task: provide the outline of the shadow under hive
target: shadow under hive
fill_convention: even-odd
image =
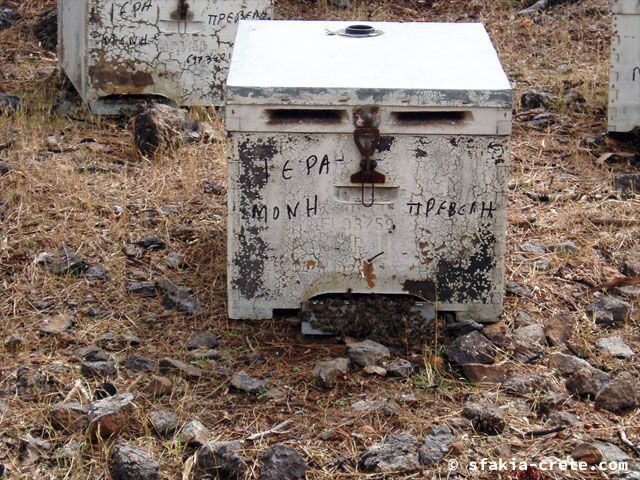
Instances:
[[[482,321],[496,321],[502,311],[506,214],[506,183],[508,169],[512,92],[487,33],[481,24],[396,23],[372,22],[354,27],[345,22],[273,22],[243,22],[239,28],[227,85],[226,122],[229,135],[228,162],[228,265],[229,317],[234,318],[272,318],[274,310],[299,308],[304,302],[322,295],[361,294],[407,295],[434,305],[435,309]]]

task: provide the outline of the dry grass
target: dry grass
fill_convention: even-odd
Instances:
[[[64,399],[78,378],[91,394],[101,382],[83,379],[72,351],[92,343],[107,331],[136,333],[143,342],[134,352],[156,358],[167,355],[186,359],[185,341],[191,330],[210,330],[220,334],[224,371],[205,363],[205,376],[195,383],[178,379],[173,395],[158,400],[139,396],[134,419],[121,437],[149,449],[162,465],[162,479],[182,478],[184,449],[154,436],[146,423],[146,411],[164,406],[175,410],[182,421],[199,418],[218,439],[240,439],[290,418],[296,423],[286,434],[244,444],[253,478],[259,471],[259,453],[278,439],[297,447],[311,463],[310,479],[382,478],[357,471],[358,453],[392,431],[407,430],[420,436],[430,424],[458,416],[466,399],[490,398],[507,408],[508,429],[498,438],[460,432],[459,463],[483,457],[511,457],[530,461],[548,455],[565,458],[579,439],[601,438],[617,444],[616,431],[623,426],[632,440],[639,441],[640,425],[637,411],[621,417],[603,412],[584,402],[570,401],[566,409],[580,415],[583,425],[549,437],[527,440],[521,433],[542,428],[545,420],[530,411],[541,392],[533,392],[524,398],[503,394],[498,388],[469,386],[443,367],[432,347],[413,354],[412,361],[426,365],[422,372],[407,380],[380,379],[357,371],[331,392],[321,392],[311,384],[311,371],[317,359],[344,354],[345,347],[337,341],[311,341],[281,322],[230,322],[225,315],[225,196],[203,194],[203,179],[225,183],[224,136],[220,119],[210,118],[221,134],[210,144],[187,146],[149,163],[135,158],[128,125],[89,116],[73,121],[52,117],[47,113],[58,95],[54,56],[41,50],[30,31],[37,15],[55,2],[30,0],[20,4],[21,23],[0,33],[0,91],[21,95],[29,109],[12,118],[0,118],[0,144],[16,139],[0,156],[13,170],[0,179],[0,339],[18,331],[28,340],[28,348],[16,353],[3,352],[0,376],[0,461],[8,466],[14,478],[81,479],[107,477],[108,444],[84,444],[80,455],[67,465],[43,460],[32,466],[21,464],[13,441],[27,433],[49,437],[56,446],[84,436],[56,432],[47,421],[48,405]],[[559,105],[553,113],[558,122],[546,130],[531,129],[516,105],[510,201],[508,279],[532,289],[534,298],[508,297],[504,320],[511,326],[520,310],[546,319],[566,310],[580,322],[573,345],[595,364],[612,371],[638,368],[628,361],[604,362],[592,348],[594,338],[603,334],[585,314],[588,287],[614,278],[621,253],[638,249],[639,226],[594,226],[592,218],[635,219],[640,205],[637,198],[625,199],[609,187],[612,171],[626,166],[599,163],[599,153],[625,148],[608,140],[604,146],[586,146],[582,139],[605,132],[609,37],[609,1],[587,0],[531,18],[513,15],[523,2],[493,1],[400,1],[358,2],[352,10],[339,10],[320,0],[313,4],[291,1],[279,3],[279,18],[355,18],[376,20],[477,21],[485,22],[518,95],[532,86],[560,96],[574,89],[587,99],[578,111]],[[130,280],[164,278],[194,289],[206,312],[195,320],[164,309],[159,298],[139,299],[126,295],[124,288]],[[91,263],[105,266],[113,276],[109,282],[91,283],[81,278],[50,276],[32,263],[41,250],[57,250],[63,243],[71,246]],[[243,396],[228,392],[228,373],[242,367],[286,393],[283,402]],[[30,400],[14,395],[16,368],[27,364],[57,380],[55,391]],[[417,401],[403,404],[398,416],[355,416],[349,405],[362,398],[398,397],[413,392]],[[550,269],[537,272],[532,255],[520,253],[518,246],[528,239],[551,245],[570,239],[579,247],[577,253],[549,253]],[[77,322],[72,334],[55,339],[37,335],[45,315],[72,312]],[[127,243],[153,233],[168,245],[132,264],[122,252]],[[162,257],[169,251],[182,253],[190,266],[182,272],[168,269]],[[119,391],[135,390],[137,376],[122,368],[113,382]],[[636,313],[621,333],[640,352],[639,333]],[[446,463],[434,469],[393,478],[447,478]],[[63,151],[56,153],[47,150],[47,137],[57,136]],[[524,371],[549,373],[542,364],[523,367]],[[49,298],[50,308],[40,312],[35,304]],[[99,318],[86,316],[95,307],[105,313]],[[121,360],[134,351],[115,352]],[[333,436],[323,441],[322,434],[330,429]],[[547,478],[564,478],[557,472]],[[588,478],[581,472],[571,478]]]

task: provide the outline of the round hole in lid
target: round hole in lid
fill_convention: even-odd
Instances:
[[[345,33],[349,35],[360,36],[368,36],[375,32],[372,26],[361,24],[354,24],[346,27]]]

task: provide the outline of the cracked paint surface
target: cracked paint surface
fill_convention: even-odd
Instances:
[[[411,294],[435,303],[440,310],[458,312],[460,316],[488,321],[496,320],[502,309],[506,215],[506,180],[508,172],[508,136],[474,135],[385,135],[383,145],[374,156],[387,181],[373,190],[373,207],[363,207],[362,200],[371,201],[372,187],[349,183],[350,176],[359,170],[360,156],[350,134],[245,133],[231,132],[229,152],[229,255],[230,317],[235,318],[270,318],[274,309],[297,308],[307,299],[327,293],[372,293]],[[241,238],[248,230],[260,241],[257,249]]]
[[[272,17],[272,2],[268,0],[229,0],[214,2],[207,0],[188,0],[187,15],[181,20],[178,11],[178,0],[142,0],[136,1],[114,0],[61,0],[60,9],[66,31],[62,33],[61,60],[67,74],[85,100],[91,104],[104,97],[119,95],[158,95],[174,101],[179,105],[200,106],[223,105],[224,87],[238,22],[243,19],[267,19]],[[66,60],[65,54],[75,57]]]

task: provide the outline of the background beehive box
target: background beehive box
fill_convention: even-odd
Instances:
[[[611,53],[611,64],[609,98],[608,129],[612,132],[628,132],[640,126],[640,0],[614,0],[613,5],[613,29]]]
[[[218,106],[224,103],[224,87],[237,26],[241,19],[266,19],[272,16],[272,0],[185,0],[186,9],[183,20],[180,14],[180,0],[59,0],[59,56],[62,67],[81,96],[95,113],[117,113],[126,105],[121,96],[152,96],[163,97],[184,106]]]
[[[511,115],[511,88],[483,26],[476,24],[417,24],[370,23],[385,34],[369,38],[347,38],[336,34],[347,22],[243,22],[239,29],[227,86],[227,128],[230,133],[228,199],[228,250],[229,314],[231,318],[271,318],[275,309],[299,308],[303,301],[324,294],[359,293],[410,294],[436,304],[439,308],[484,321],[497,320],[502,309],[506,215],[506,184]],[[362,158],[354,142],[354,108],[362,105],[367,112],[372,104],[379,107],[381,141],[374,157],[387,180],[374,188],[374,205],[366,208],[372,187],[350,182]]]

